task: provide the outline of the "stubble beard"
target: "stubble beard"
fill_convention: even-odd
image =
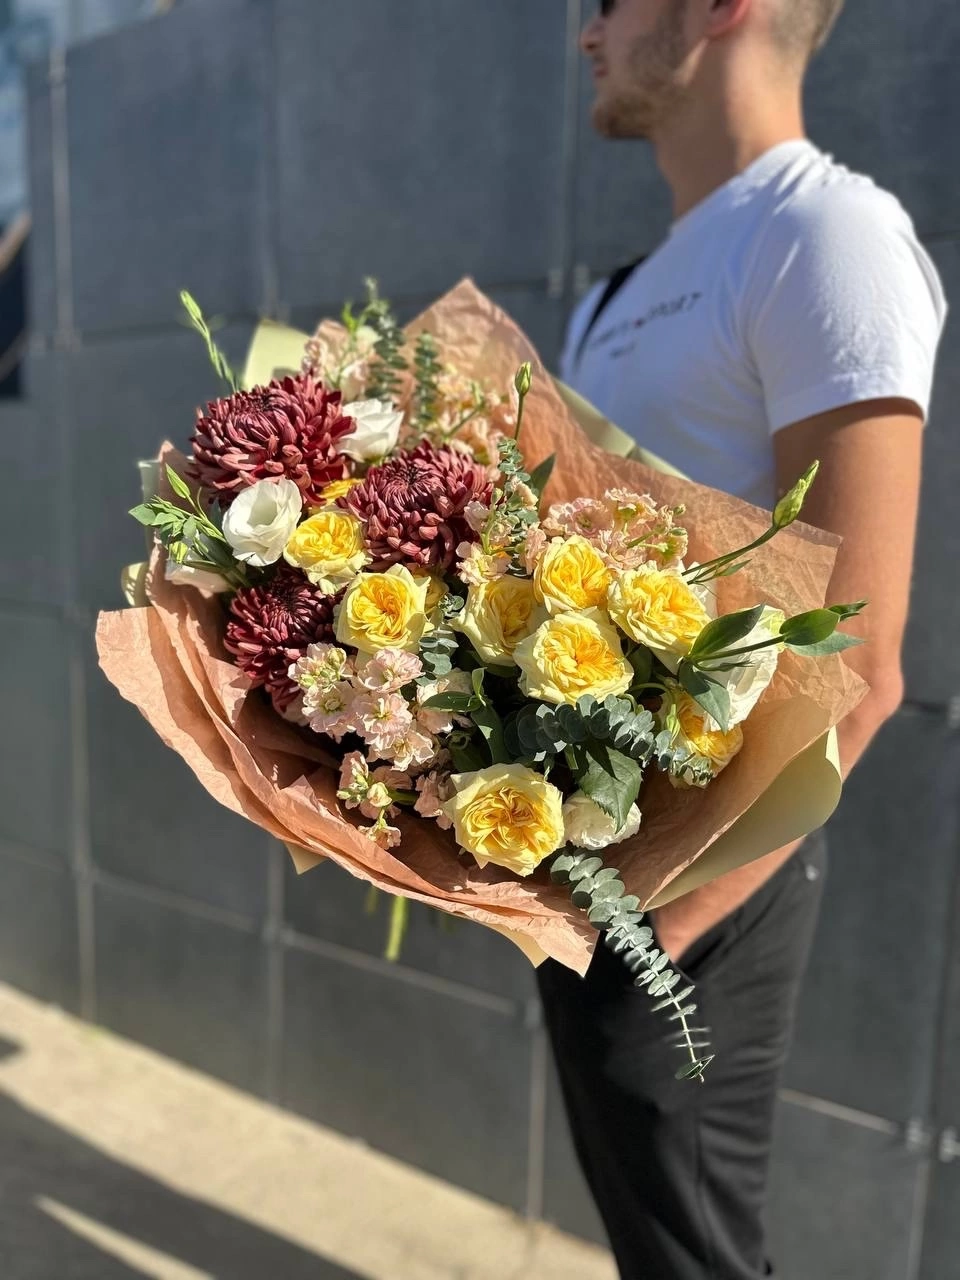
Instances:
[[[627,68],[629,84],[607,96],[600,96],[592,108],[592,125],[602,136],[613,139],[652,139],[660,124],[674,112],[685,95],[679,73],[686,56],[684,33],[685,2],[679,2],[666,9],[657,27],[648,35],[638,38],[629,53]]]

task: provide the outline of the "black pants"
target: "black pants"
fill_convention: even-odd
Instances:
[[[674,1080],[683,1056],[664,1042],[670,1026],[645,993],[634,988],[622,960],[600,945],[585,979],[549,960],[537,971],[542,999],[579,1159],[605,1224],[623,1280],[754,1280],[772,1274],[763,1252],[762,1218],[777,1087],[790,1036],[793,1015],[818,913],[826,852],[822,834],[811,838],[748,902],[709,931],[684,958],[683,970],[697,985],[698,1025],[709,1026],[715,1057],[702,1084]]]

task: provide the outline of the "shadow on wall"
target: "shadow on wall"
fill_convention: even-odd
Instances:
[[[72,1280],[142,1280],[143,1274],[162,1274],[152,1267],[164,1264],[186,1280],[189,1269],[200,1275],[245,1280],[281,1277],[285,1280],[364,1280],[361,1276],[242,1219],[184,1195],[115,1160],[26,1109],[8,1096],[0,1093],[0,1125],[4,1154],[0,1175],[0,1256],[4,1280],[35,1280],[39,1277],[68,1277]],[[0,1038],[0,1058],[16,1053],[20,1047]]]

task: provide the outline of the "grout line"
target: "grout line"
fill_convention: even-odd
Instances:
[[[268,850],[267,879],[267,922],[264,934],[267,967],[266,1056],[264,1091],[267,1101],[279,1106],[282,1089],[283,1052],[285,1028],[285,953],[283,938],[285,906],[284,862],[277,844],[271,839]]]
[[[530,1108],[526,1202],[526,1216],[531,1222],[543,1219],[544,1207],[546,1145],[547,1065],[548,1048],[546,1031],[539,1016],[539,1006],[534,999],[528,1012],[528,1021],[534,1023],[531,1036],[531,1067],[529,1104]]]
[[[64,49],[52,49],[49,61],[51,120],[51,156],[52,170],[56,304],[56,343],[70,350],[75,340],[73,296],[73,274],[68,132],[67,73],[66,55]]]
[[[461,1001],[515,1020],[521,1011],[520,1003],[454,981],[425,973],[399,963],[393,963],[341,945],[303,935],[290,928],[283,930],[283,940],[287,947],[327,959],[383,977],[388,977],[432,993]]]
[[[265,6],[262,19],[266,27],[264,34],[265,56],[257,61],[266,82],[262,87],[263,145],[259,178],[258,225],[259,252],[262,289],[260,303],[261,315],[282,320],[280,295],[278,194],[279,189],[278,58],[278,43],[276,5]]]
[[[72,875],[72,869],[69,858],[49,850],[41,849],[0,833],[0,857],[45,869],[55,873]]]
[[[790,1089],[781,1089],[779,1095],[780,1101],[832,1118],[893,1137],[902,1136],[904,1127],[896,1122]]]
[[[228,909],[205,903],[174,891],[165,890],[130,880],[93,866],[90,871],[90,880],[93,885],[111,890],[117,894],[171,909],[190,917],[226,927],[249,935],[262,935],[262,925],[255,920]]]
[[[909,1231],[907,1259],[904,1280],[920,1280],[925,1239],[927,1208],[931,1186],[933,1167],[931,1153],[927,1152],[920,1162],[915,1183],[915,1191]]]
[[[76,895],[80,1009],[81,1016],[92,1023],[97,1017],[96,960],[93,879],[90,832],[89,765],[87,732],[86,683],[81,640],[77,626],[67,623],[67,651],[69,695],[69,726],[71,863],[75,879]]]
[[[578,160],[581,136],[580,107],[580,91],[583,60],[579,48],[579,36],[583,21],[583,0],[566,0],[565,55],[561,157],[562,180],[561,185],[561,211],[558,229],[558,261],[562,274],[561,299],[566,311],[570,310],[573,300],[573,282],[576,254],[577,230],[576,222],[578,179]]]
[[[934,1033],[928,1078],[926,1082],[925,1119],[929,1141],[922,1155],[911,1218],[908,1280],[918,1280],[922,1264],[930,1197],[937,1168],[938,1154],[938,1136],[947,1118],[943,1113],[943,1094],[950,1055],[946,1027],[953,1013],[950,1007],[952,971],[960,958],[960,942],[951,924],[960,901],[960,805],[954,793],[951,808],[953,823],[951,844],[954,854],[952,878],[949,892],[946,896],[946,913],[943,924],[945,939],[944,953],[938,979]],[[953,769],[946,776],[956,776]]]

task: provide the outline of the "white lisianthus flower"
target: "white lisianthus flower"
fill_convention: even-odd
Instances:
[[[744,722],[774,678],[784,645],[781,643],[764,648],[744,657],[744,664],[728,672],[718,672],[713,675],[726,689],[730,697],[729,728]],[[733,647],[740,648],[762,643],[777,636],[786,618],[783,611],[768,606],[751,632]],[[715,721],[708,717],[710,728],[719,728]]]
[[[578,791],[566,800],[562,810],[566,842],[579,848],[595,852],[630,838],[638,832],[641,824],[641,812],[636,804],[632,805],[625,824],[618,829],[615,819],[602,810],[585,792]]]
[[[344,454],[356,461],[367,462],[384,457],[394,449],[397,443],[404,414],[387,401],[372,399],[357,401],[344,405],[341,411],[342,415],[353,419],[356,425],[353,431],[342,438],[339,446]]]
[[[168,556],[165,567],[164,576],[167,581],[176,586],[189,586],[211,594],[218,594],[231,590],[230,585],[224,577],[212,569],[204,569],[176,563],[172,556]]]
[[[303,502],[300,490],[293,481],[284,478],[277,480],[260,480],[241,492],[233,501],[224,518],[223,533],[238,560],[256,567],[264,567],[274,564],[282,557],[285,547],[296,529],[302,512]]]

